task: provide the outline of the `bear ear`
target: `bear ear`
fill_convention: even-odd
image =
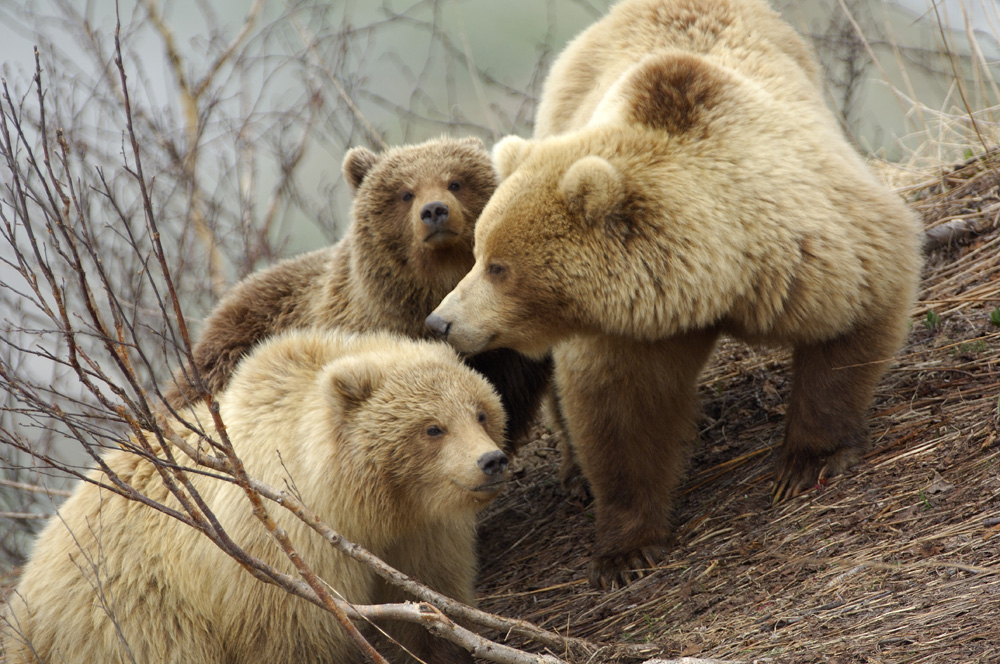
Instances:
[[[492,153],[493,164],[501,179],[506,179],[517,169],[532,150],[534,143],[515,135],[510,135],[495,144]]]
[[[369,170],[378,162],[379,158],[376,154],[364,147],[355,147],[347,152],[343,161],[342,170],[345,179],[351,188],[352,193],[356,192]]]
[[[602,220],[621,203],[624,197],[621,175],[615,167],[607,161],[597,156],[587,156],[577,161],[567,171],[560,182],[560,190],[565,198],[567,206],[576,214],[590,221]]]
[[[327,366],[324,372],[324,378],[329,397],[339,409],[346,413],[356,409],[369,399],[379,385],[381,373],[373,363],[371,358],[350,357],[336,361]]]
[[[482,139],[474,136],[470,136],[459,140],[460,144],[471,148],[477,151],[486,151],[485,145]]]

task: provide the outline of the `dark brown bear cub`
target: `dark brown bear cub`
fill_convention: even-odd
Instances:
[[[429,337],[423,320],[473,265],[472,247],[475,222],[496,186],[496,174],[481,140],[440,138],[419,144],[391,148],[378,155],[360,146],[346,153],[342,171],[354,194],[352,223],[344,238],[335,245],[294,257],[255,273],[234,286],[210,314],[192,354],[206,390],[214,395],[224,389],[238,361],[265,337],[293,327],[336,328],[360,332],[388,330],[414,338]],[[488,378],[497,389],[508,416],[507,444],[515,444],[530,427],[551,372],[551,361],[531,361],[514,351],[498,348],[467,359],[468,364]],[[200,392],[190,371],[181,371],[165,398],[174,408],[197,401]]]

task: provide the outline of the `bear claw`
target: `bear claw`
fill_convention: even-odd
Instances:
[[[588,579],[592,587],[601,590],[616,590],[642,578],[656,569],[665,552],[665,548],[661,546],[649,546],[618,554],[595,556],[590,563],[588,571]]]
[[[772,500],[772,506],[798,496],[810,489],[825,486],[829,478],[841,474],[860,460],[860,451],[851,447],[843,447],[824,458],[813,455],[787,455],[779,463]]]

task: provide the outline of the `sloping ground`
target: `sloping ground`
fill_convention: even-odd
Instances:
[[[585,582],[586,563],[593,546],[593,513],[559,487],[554,437],[544,432],[521,456],[515,480],[482,521],[480,608],[530,621],[554,631],[607,645],[590,662],[626,661],[686,655],[746,662],[1000,662],[1000,329],[989,317],[1000,304],[1000,236],[996,220],[1000,205],[997,173],[977,159],[906,192],[931,229],[962,231],[962,246],[941,246],[930,252],[908,343],[879,387],[871,421],[873,446],[865,461],[848,475],[773,508],[770,504],[774,448],[782,441],[782,413],[790,379],[788,355],[724,341],[702,380],[702,442],[680,499],[677,542],[655,571],[627,588],[612,592],[593,592]]]
[[[773,449],[780,443],[783,410],[790,379],[788,355],[724,341],[702,379],[702,442],[679,500],[677,541],[661,564],[642,580],[614,592],[593,592],[584,579],[594,536],[592,511],[560,487],[555,437],[542,430],[518,457],[512,483],[481,520],[480,608],[604,646],[590,657],[553,653],[573,662],[596,664],[689,656],[737,662],[918,663],[1000,662],[1000,329],[989,317],[1000,305],[1000,176],[978,159],[905,192],[924,216],[934,242],[953,241],[930,252],[908,342],[880,386],[871,418],[872,450],[861,465],[823,488],[771,507]],[[0,576],[0,587],[12,585],[12,578]],[[513,641],[529,652],[538,647]]]

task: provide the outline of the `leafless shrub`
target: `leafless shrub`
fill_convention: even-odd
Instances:
[[[285,253],[282,243],[292,225],[311,224],[323,243],[336,239],[347,220],[348,203],[338,181],[340,156],[349,144],[387,144],[376,118],[380,107],[408,127],[400,138],[452,130],[483,135],[512,129],[530,119],[539,72],[521,89],[474,67],[467,45],[440,28],[437,2],[422,3],[428,12],[381,10],[377,19],[355,28],[330,5],[291,4],[273,16],[273,8],[257,0],[237,30],[222,29],[207,4],[201,7],[210,35],[191,53],[180,46],[157,2],[140,2],[132,17],[104,34],[71,4],[60,0],[54,4],[64,32],[75,39],[76,57],[54,42],[40,39],[32,70],[19,87],[2,80],[0,147],[4,186],[0,199],[0,300],[3,312],[0,346],[0,466],[5,477],[0,488],[0,516],[19,527],[2,541],[7,561],[19,560],[32,523],[52,509],[36,498],[64,496],[64,479],[87,479],[86,470],[96,465],[107,473],[109,490],[163,512],[202,532],[257,577],[333,612],[374,661],[383,661],[350,625],[355,620],[390,616],[419,623],[495,661],[557,661],[492,643],[451,621],[442,610],[468,624],[526,636],[558,652],[589,647],[521,623],[474,611],[408,580],[321,523],[295,496],[250,478],[224,435],[210,454],[186,447],[174,427],[198,425],[165,417],[160,387],[189,354],[193,335],[187,315],[205,311],[232,281]],[[290,509],[311,524],[335,546],[368,563],[393,582],[405,587],[427,604],[372,607],[348,606],[330,594],[269,516],[274,509]],[[206,472],[242,486],[256,514],[297,566],[298,577],[284,575],[232,542],[188,479],[189,474],[153,451],[168,442],[202,464]],[[389,24],[409,26],[428,37],[425,69],[411,72],[405,61],[387,63],[403,72],[389,93],[361,78],[359,62],[371,57],[371,44]],[[123,447],[152,461],[182,511],[154,501],[108,471],[102,453]],[[444,67],[446,84],[459,75],[475,77],[481,103],[498,119],[491,128],[461,115],[456,99],[424,97],[424,80]],[[135,47],[138,41],[157,38],[168,61],[168,98],[164,101]],[[324,163],[332,175],[319,180],[310,169]],[[367,100],[376,113],[362,112],[358,100]],[[542,43],[537,56],[543,61],[551,48]]]

